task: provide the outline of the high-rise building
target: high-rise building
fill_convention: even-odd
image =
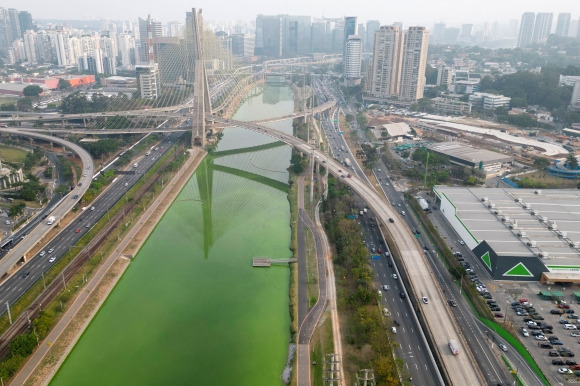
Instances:
[[[440,44],[444,44],[445,42],[445,34],[446,24],[442,22],[434,24],[433,33],[433,34],[431,42],[433,45]]]
[[[282,17],[274,16],[258,15],[256,19],[256,31],[255,54],[259,56],[274,57],[282,57],[283,26]]]
[[[153,44],[149,41],[154,38],[162,36],[162,23],[154,20],[149,16],[146,20],[139,18],[139,59],[140,63],[149,63],[150,61],[149,54],[150,44]]]
[[[284,26],[283,30],[282,49],[282,56],[289,57],[311,53],[310,43],[311,43],[311,16],[300,16],[284,15],[282,18]]]
[[[460,29],[459,28],[451,27],[447,27],[449,28],[445,28],[444,35],[444,43],[447,44],[452,45],[457,44],[459,37],[460,33]]]
[[[24,33],[28,30],[32,30],[34,29],[34,25],[32,21],[32,17],[30,13],[26,11],[20,11],[19,14],[19,22],[21,33],[21,37],[24,37]]]
[[[344,17],[343,42],[343,76],[345,79],[350,79],[354,78],[351,76],[354,72],[354,66],[357,59],[352,55],[356,55],[357,48],[358,44],[363,42],[359,38],[358,43],[355,39],[355,37],[358,37],[358,17]],[[349,42],[351,38],[353,39],[352,44],[352,52],[348,52]],[[359,64],[358,75],[360,78],[360,54],[359,57]],[[346,57],[351,54],[351,59]],[[350,75],[346,75],[348,71]],[[361,48],[361,55],[362,53],[362,46]],[[347,70],[347,64],[349,67]]]
[[[473,24],[462,24],[461,31],[459,37],[459,41],[463,43],[470,43],[472,42],[472,38]]]
[[[541,43],[546,41],[551,32],[551,30],[553,15],[552,13],[537,13],[534,25],[534,30],[532,39],[533,43]]]
[[[573,91],[571,99],[571,105],[574,110],[579,110],[580,108],[580,81],[576,81],[574,85]]]
[[[395,26],[382,26],[375,33],[374,41],[373,58],[370,74],[370,79],[367,80],[367,89],[372,96],[380,98],[390,98],[398,96],[399,90],[400,74],[402,62],[402,32],[400,28]]]
[[[425,81],[425,74],[429,40],[429,33],[425,27],[414,26],[416,27],[411,27],[404,33],[403,48],[403,54],[401,70],[401,78],[399,95],[399,99],[404,100],[416,100],[423,97]]]
[[[255,35],[251,34],[244,34],[240,33],[231,35],[232,45],[232,54],[236,57],[242,60],[247,60],[253,56],[254,56]]]
[[[10,47],[10,43],[12,42],[12,32],[9,14],[8,10],[0,6],[0,50],[4,50]]]
[[[443,66],[439,66],[438,71],[436,85],[439,86],[443,86],[447,87],[448,85],[452,83],[453,75],[453,71],[451,68]]]
[[[361,64],[362,52],[362,41],[358,35],[351,35],[347,40],[346,45],[345,56],[343,57],[344,67],[344,74],[345,81],[347,86],[352,86],[358,84],[360,81]]]
[[[129,34],[121,34],[118,38],[119,48],[121,60],[121,64],[124,69],[130,69],[135,63],[135,41],[133,36]]]
[[[531,12],[525,12],[522,16],[520,24],[520,29],[518,39],[517,48],[526,48],[532,45],[534,32],[535,13]]]
[[[365,50],[368,51],[372,51],[374,50],[375,38],[375,34],[380,28],[380,22],[377,20],[368,20],[366,26],[366,33]]]
[[[37,49],[36,44],[37,38],[37,34],[34,30],[29,30],[25,32],[24,39],[24,47],[26,59],[29,63],[35,64],[38,63]]]
[[[404,32],[397,26],[382,26],[375,34],[375,42],[373,54],[373,62],[371,68],[368,72],[370,76],[366,89],[372,96],[380,98],[397,98],[401,100],[416,100],[422,98],[425,84],[425,72],[429,39],[429,34],[425,27],[411,27]]]
[[[22,35],[19,18],[19,11],[13,8],[9,8],[11,9],[8,9],[8,14],[10,22],[11,34],[11,39],[10,43],[15,40],[21,37]]]
[[[141,98],[146,99],[156,99],[159,94],[159,71],[157,63],[153,63],[146,65],[137,65],[135,69],[136,69],[136,74],[138,79],[137,83]]]
[[[560,13],[559,12],[557,21],[555,34],[558,36],[567,37],[568,35],[570,24],[571,18],[571,14],[569,13]]]

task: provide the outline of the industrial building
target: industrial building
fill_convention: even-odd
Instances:
[[[435,186],[434,191],[440,203],[440,211],[457,233],[495,280],[517,280],[556,283],[580,282],[580,190],[544,190],[522,189],[480,188],[455,188],[443,186]]]
[[[513,156],[506,155],[483,149],[478,149],[456,141],[447,142],[435,143],[427,146],[428,149],[437,153],[448,156],[451,162],[452,163],[465,166],[479,168],[487,172],[496,172],[500,170],[503,164],[512,163],[514,159]]]

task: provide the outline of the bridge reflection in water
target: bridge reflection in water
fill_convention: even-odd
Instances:
[[[287,146],[284,142],[277,141],[250,147],[214,152],[210,153],[198,167],[193,180],[184,190],[184,197],[177,202],[184,202],[199,201],[203,222],[196,222],[204,228],[198,230],[203,236],[203,245],[204,257],[207,259],[216,239],[226,232],[228,225],[228,219],[232,215],[246,211],[251,212],[253,207],[247,205],[242,194],[230,191],[224,186],[229,178],[236,177],[246,180],[245,184],[256,182],[284,192],[288,192],[288,172],[284,170],[267,169],[268,165],[275,165],[270,160],[279,157],[279,152],[275,150],[283,146]],[[220,201],[220,207],[214,207],[214,194],[220,195],[225,194],[230,195],[231,199]],[[215,161],[225,157],[232,157],[235,167],[216,163]],[[221,224],[214,224],[214,211],[219,211],[215,218],[222,219]],[[279,178],[273,178],[263,174],[275,174]]]

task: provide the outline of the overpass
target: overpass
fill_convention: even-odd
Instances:
[[[76,205],[90,186],[93,176],[94,169],[92,159],[88,152],[81,147],[66,140],[40,133],[27,131],[25,132],[18,129],[6,128],[0,128],[0,133],[14,135],[18,136],[23,135],[53,143],[58,143],[74,152],[80,157],[83,167],[83,173],[78,178],[79,183],[75,186],[73,190],[67,194],[57,207],[52,210],[49,214],[56,217],[56,221],[51,225],[42,222],[35,227],[23,240],[15,245],[0,261],[0,278],[4,278],[6,274],[14,268],[19,261],[28,259],[28,254],[45,235],[54,227],[58,225],[60,220]],[[77,199],[68,198],[77,196]]]

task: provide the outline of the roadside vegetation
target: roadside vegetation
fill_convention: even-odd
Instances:
[[[356,220],[347,218],[355,205],[348,189],[333,177],[329,176],[328,199],[323,202],[323,221],[330,241],[334,244],[336,251],[334,260],[337,289],[337,302],[344,333],[345,343],[343,357],[344,362],[343,367],[347,380],[354,381],[356,372],[362,369],[373,368],[378,384],[399,384],[399,371],[403,363],[392,355],[396,343],[390,329],[392,321],[383,319],[378,304],[377,291],[374,285],[372,271],[368,262],[368,252],[360,237],[361,229]]]

